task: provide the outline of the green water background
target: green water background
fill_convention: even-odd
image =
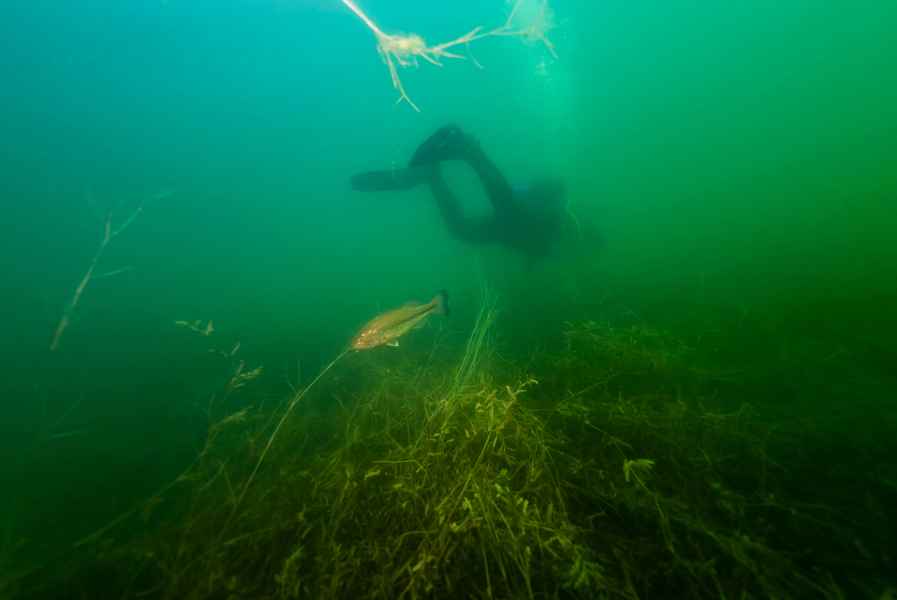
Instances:
[[[645,321],[688,335],[709,328],[719,315],[739,315],[752,332],[721,331],[731,360],[750,366],[784,354],[843,356],[823,380],[781,372],[782,388],[751,398],[773,418],[813,420],[838,448],[893,448],[897,274],[894,141],[897,119],[897,5],[800,2],[703,3],[555,2],[557,61],[542,46],[509,39],[484,40],[471,48],[477,60],[403,70],[403,81],[422,113],[398,105],[369,31],[335,0],[234,2],[37,2],[2,8],[0,117],[2,196],[3,417],[0,444],[7,535],[44,539],[47,551],[84,533],[153,489],[190,457],[205,429],[200,407],[221,367],[204,343],[172,325],[175,320],[214,319],[222,349],[240,341],[242,357],[266,368],[265,393],[280,399],[298,360],[306,377],[335,356],[361,323],[380,310],[448,288],[456,308],[455,329],[468,327],[484,283],[501,297],[500,345],[515,358],[554,343],[565,321],[613,316],[624,308]],[[602,241],[582,254],[559,254],[531,268],[518,257],[496,249],[479,251],[449,238],[425,190],[372,197],[351,192],[346,180],[357,171],[401,164],[431,131],[453,121],[473,133],[514,182],[545,173],[564,177],[576,216],[600,230]],[[369,2],[362,5],[388,30],[415,31],[436,42],[503,20],[504,2]],[[92,283],[58,353],[47,351],[52,331],[99,241],[102,213],[115,206],[120,221],[143,199],[146,210],[107,251],[100,271],[133,266],[125,275]],[[485,210],[485,200],[468,171],[448,169],[471,211]],[[75,434],[35,444],[41,429],[77,406],[52,433]]]

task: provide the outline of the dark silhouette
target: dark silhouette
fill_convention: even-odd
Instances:
[[[351,181],[354,189],[361,191],[381,191],[410,189],[421,184],[428,184],[443,218],[451,234],[461,240],[477,244],[496,243],[520,251],[532,260],[546,256],[554,243],[561,237],[567,216],[564,184],[557,180],[542,180],[524,188],[514,189],[473,137],[465,133],[458,126],[450,125],[438,130],[419,146],[406,168],[364,173],[354,176]],[[483,218],[468,217],[463,212],[461,204],[447,184],[441,172],[440,163],[449,160],[459,160],[467,163],[477,175],[492,206],[492,214]]]

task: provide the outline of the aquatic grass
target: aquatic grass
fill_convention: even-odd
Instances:
[[[488,336],[494,325],[497,317],[497,298],[485,285],[481,292],[480,307],[471,333],[466,342],[464,353],[458,365],[449,395],[450,396],[467,384],[470,378],[481,366],[481,361],[485,350],[488,346]]]
[[[566,397],[556,406],[556,427],[566,432],[582,454],[570,459],[568,482],[575,496],[601,504],[608,512],[640,526],[627,532],[628,539],[611,542],[619,569],[623,574],[648,563],[657,571],[640,571],[640,585],[650,590],[652,578],[685,590],[690,597],[728,596],[752,590],[765,596],[800,597],[809,593],[819,597],[839,597],[836,586],[820,583],[805,575],[794,561],[800,552],[783,553],[778,548],[791,541],[776,531],[785,513],[805,526],[822,527],[835,535],[838,527],[818,516],[816,508],[796,501],[782,501],[788,495],[770,485],[771,473],[782,469],[769,458],[767,447],[770,434],[748,405],[728,414],[706,408],[700,398],[683,399],[682,384],[704,372],[690,361],[672,373],[668,369],[689,352],[686,346],[648,328],[613,328],[586,321],[567,329],[568,343],[595,344],[591,351],[581,347],[586,356],[602,355],[602,362],[558,361],[562,381],[578,381],[569,370],[578,371],[604,382],[621,373],[638,373],[664,388],[672,379],[678,383],[665,393],[644,394],[639,384],[634,395],[625,394],[619,386],[596,386],[590,402],[582,399],[576,387],[560,391]],[[647,548],[659,533],[666,556],[655,551],[649,560],[634,548]],[[603,537],[614,540],[612,520]]]
[[[350,351],[348,347],[323,368],[319,373],[306,387],[294,394],[293,398],[289,402],[280,419],[271,434],[264,448],[261,453],[257,462],[234,504],[234,510],[237,510],[253,481],[257,473],[275,440],[277,435],[297,404],[302,400],[311,388]]]
[[[450,571],[456,573],[463,565],[486,578],[486,587],[480,592],[502,596],[509,592],[500,588],[520,582],[517,596],[532,584],[532,553],[540,549],[540,536],[556,528],[572,530],[550,541],[547,549],[557,557],[574,547],[553,548],[575,535],[557,499],[542,507],[537,499],[539,486],[557,484],[550,477],[541,424],[525,413],[516,414],[519,398],[534,381],[497,389],[482,388],[478,393],[457,395],[458,408],[448,420],[443,413],[422,421],[425,434],[407,442],[380,443],[379,458],[370,458],[371,438],[350,437],[336,459],[326,462],[317,479],[326,481],[332,498],[321,534],[329,565],[334,553],[347,564],[334,570],[341,574],[338,585],[329,577],[325,592],[362,597],[417,597],[430,594],[445,585],[446,565],[460,563]],[[312,565],[295,572],[298,553],[293,552],[278,577],[283,591],[296,588],[297,577],[316,571]],[[359,574],[372,570],[378,574],[379,594],[364,594],[366,582]],[[526,464],[510,470],[513,449],[530,456]],[[368,564],[361,558],[373,550],[377,565]],[[585,548],[578,548],[580,555],[587,555]],[[522,542],[531,536],[529,548]],[[314,596],[314,587],[305,591]]]
[[[185,478],[130,519],[134,527],[109,529],[80,548],[91,570],[108,571],[116,589],[151,598],[430,598],[453,597],[505,598],[778,597],[839,597],[841,587],[826,575],[825,559],[806,551],[808,542],[836,533],[822,509],[791,497],[781,483],[787,477],[769,453],[772,434],[749,406],[723,411],[703,392],[700,367],[683,342],[652,328],[571,323],[561,341],[576,349],[562,354],[539,353],[524,368],[494,358],[495,305],[483,304],[475,326],[455,357],[441,341],[439,352],[363,354],[315,384],[315,410],[265,414],[255,410],[223,422]],[[89,589],[88,569],[72,569],[67,579],[70,589]],[[277,422],[282,422],[277,445],[265,446]],[[252,472],[258,473],[251,488],[239,488]],[[263,455],[266,468],[254,470]]]

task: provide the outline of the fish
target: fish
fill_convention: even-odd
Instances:
[[[423,325],[432,314],[449,315],[448,294],[443,290],[438,293],[427,303],[410,302],[400,307],[381,314],[372,319],[363,326],[351,342],[350,349],[357,351],[365,350],[384,345],[394,347],[399,346],[399,339],[411,330]]]

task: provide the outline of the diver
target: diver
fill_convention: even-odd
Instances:
[[[448,125],[439,129],[418,147],[406,168],[362,173],[350,178],[353,189],[366,192],[410,189],[427,183],[449,232],[457,239],[474,244],[494,243],[522,252],[531,262],[548,255],[553,245],[561,238],[571,216],[567,209],[564,183],[555,179],[545,179],[524,187],[514,188],[483,150],[478,142],[455,125]],[[483,217],[470,217],[465,215],[461,204],[446,182],[440,168],[440,163],[451,160],[462,161],[469,165],[478,177],[492,207],[491,215]]]

